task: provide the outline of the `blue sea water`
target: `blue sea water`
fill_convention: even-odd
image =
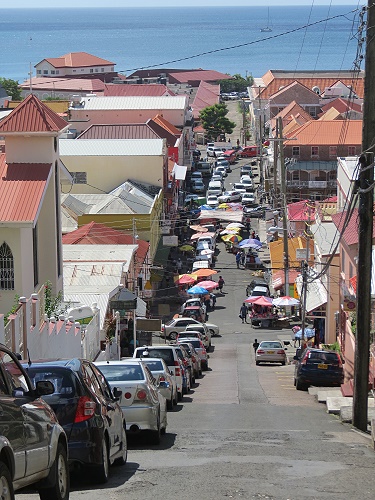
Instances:
[[[116,63],[116,69],[128,75],[140,68],[149,67],[214,69],[223,73],[261,76],[269,69],[304,70],[352,69],[356,57],[358,13],[353,6],[331,6],[299,7],[270,7],[270,22],[273,32],[263,33],[259,30],[267,24],[267,7],[138,8],[78,9],[0,9],[0,76],[17,80],[21,82],[28,78],[30,68],[45,58],[56,57],[72,52],[84,51]],[[318,23],[308,28],[300,28],[310,23]],[[335,18],[325,22],[326,18]]]

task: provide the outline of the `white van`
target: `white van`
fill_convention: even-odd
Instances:
[[[212,195],[210,194],[216,195],[218,196],[222,194],[223,190],[221,181],[210,181],[208,185],[207,191],[207,195]]]
[[[199,261],[195,261],[192,266],[192,273],[195,273],[193,272],[199,269],[206,268],[210,268],[208,261],[204,261],[200,260]]]
[[[206,236],[201,236],[197,241],[197,246],[202,242],[207,242],[208,244],[208,248],[212,250],[215,250],[215,246],[216,242],[214,237],[205,235]]]

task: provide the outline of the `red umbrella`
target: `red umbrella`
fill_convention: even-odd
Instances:
[[[177,284],[190,284],[195,282],[196,280],[197,282],[197,276],[195,275],[185,274],[181,274],[175,282]]]
[[[218,287],[218,283],[214,281],[206,280],[205,281],[201,281],[200,280],[199,285],[208,290],[211,290]]]
[[[244,300],[246,301],[243,302],[250,303],[251,303],[263,306],[272,306],[272,299],[267,297],[261,296],[251,296]]]

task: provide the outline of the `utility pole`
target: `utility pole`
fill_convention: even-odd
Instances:
[[[374,199],[372,186],[374,181],[374,156],[373,133],[375,129],[375,96],[372,88],[375,76],[375,47],[374,43],[375,29],[375,12],[372,0],[368,0],[367,11],[366,46],[364,92],[362,142],[362,154],[359,160],[360,165],[359,180],[359,234],[357,276],[357,312],[356,319],[357,329],[355,340],[354,384],[353,397],[353,426],[365,432],[367,431],[368,399],[369,364],[370,333],[371,323],[371,283],[372,261],[373,221],[373,211]]]
[[[280,168],[281,190],[281,199],[283,215],[283,242],[284,264],[285,293],[285,295],[289,295],[289,261],[288,240],[287,217],[286,189],[285,171],[284,152],[283,143],[282,143],[279,150],[280,158]],[[283,126],[282,119],[280,116],[278,119],[278,129],[281,139],[283,136]]]
[[[274,158],[273,179],[273,188],[274,192],[273,203],[273,208],[276,209],[277,207],[278,192],[277,179],[278,160],[278,156],[279,144],[277,139],[274,143]],[[278,139],[282,137],[282,136],[279,131],[279,120],[276,120],[276,138]]]
[[[306,312],[307,298],[307,284],[308,270],[310,254],[310,229],[306,234],[306,259],[302,263],[302,269],[303,285],[302,292],[303,290],[302,303],[302,323],[301,327],[302,329],[301,336],[302,344],[303,346],[305,331]],[[311,218],[310,205],[308,202],[308,228],[311,224]]]

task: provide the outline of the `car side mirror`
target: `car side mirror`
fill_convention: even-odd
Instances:
[[[113,393],[113,395],[116,401],[117,401],[121,398],[122,394],[122,390],[116,387],[114,387],[112,391]]]
[[[53,383],[50,381],[45,381],[41,380],[36,383],[36,389],[38,396],[49,395],[54,394],[55,390]]]

